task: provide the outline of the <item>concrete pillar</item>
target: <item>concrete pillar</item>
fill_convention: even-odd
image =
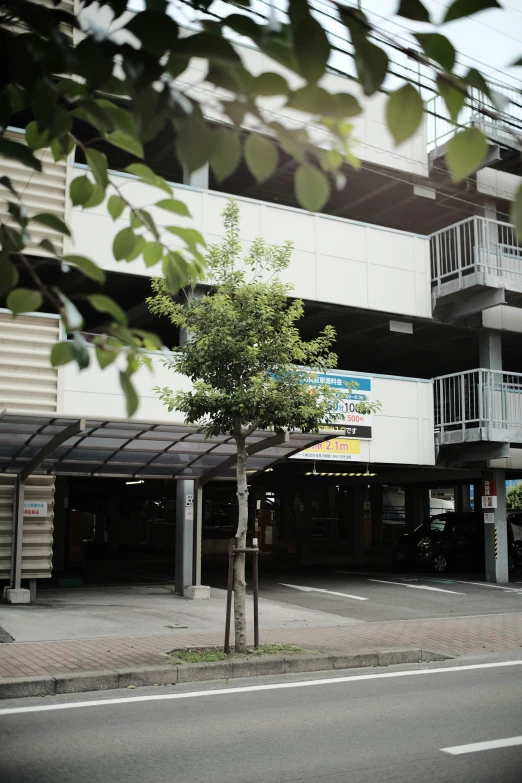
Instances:
[[[467,512],[471,511],[470,486],[468,485],[459,485],[454,488],[455,511],[460,512]]]
[[[64,477],[56,477],[55,482],[54,507],[53,524],[53,573],[55,574],[64,570],[66,563],[66,523],[68,511],[68,479]]]
[[[494,523],[485,522],[485,555],[486,581],[504,584],[509,582],[507,525],[506,504],[505,470],[494,470],[492,478],[496,481],[497,493],[497,507],[493,513]]]
[[[296,548],[297,558],[299,565],[309,565],[312,561],[312,509],[310,480],[309,477],[305,483],[297,489],[294,501],[294,513],[296,524]]]
[[[481,368],[495,370],[502,370],[502,344],[501,333],[497,331],[488,329],[482,329],[479,334],[479,350],[480,364]]]
[[[383,540],[383,486],[371,485],[369,492],[371,513],[372,525],[372,544],[375,546],[382,546]]]
[[[349,519],[349,550],[350,558],[354,564],[362,564],[364,561],[364,515],[365,485],[355,485],[349,489],[348,499]]]
[[[17,477],[14,488],[12,537],[11,572],[10,586],[4,589],[4,599],[6,603],[19,604],[30,603],[30,591],[21,587],[22,569],[22,557],[24,509],[25,483]]]
[[[209,188],[209,165],[208,161],[204,166],[197,170],[190,173],[184,169],[183,176],[183,184],[199,189],[208,190]]]
[[[413,486],[405,486],[405,510],[406,532],[411,532],[417,527],[425,522],[429,519],[430,512],[429,499],[429,490]]]
[[[186,588],[194,584],[193,552],[194,534],[194,480],[177,480],[176,485],[176,537],[175,560],[175,592],[180,595],[185,595]]]

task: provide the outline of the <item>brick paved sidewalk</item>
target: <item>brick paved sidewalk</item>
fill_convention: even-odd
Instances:
[[[449,618],[365,623],[348,626],[324,626],[291,630],[273,629],[262,632],[262,642],[293,643],[309,649],[352,651],[363,649],[384,649],[394,647],[418,647],[432,651],[457,655],[462,654],[522,651],[522,613]],[[154,665],[162,662],[161,654],[173,648],[222,644],[222,635],[213,633],[190,634],[182,632],[143,637],[0,644],[0,677],[19,677]]]

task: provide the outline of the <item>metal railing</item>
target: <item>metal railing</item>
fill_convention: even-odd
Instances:
[[[504,103],[502,111],[498,111],[484,94],[473,88],[468,89],[469,96],[458,117],[458,125],[452,122],[442,96],[438,95],[427,102],[427,140],[429,149],[436,149],[444,144],[464,126],[473,126],[478,127],[487,135],[492,135],[510,146],[517,147],[517,141],[511,130],[520,135],[522,128],[522,96],[517,89],[499,83],[489,82],[492,91],[503,97]],[[498,117],[498,121],[485,115],[485,111],[495,113]]]
[[[464,287],[464,278],[472,273],[481,272],[501,277],[522,286],[522,245],[516,235],[514,227],[510,224],[487,218],[474,216],[432,234],[430,238],[432,284],[440,290],[442,284],[456,280],[460,281],[460,287]]]
[[[477,369],[434,378],[435,426],[440,434],[440,443],[444,443],[446,434],[462,431],[462,440],[466,440],[465,431],[481,428],[489,430],[522,430],[522,374],[484,369]]]

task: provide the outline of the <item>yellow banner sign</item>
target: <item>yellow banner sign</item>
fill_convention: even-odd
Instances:
[[[340,461],[360,461],[360,441],[346,438],[333,438],[333,439],[317,444],[302,451],[295,455],[294,458],[303,459]]]

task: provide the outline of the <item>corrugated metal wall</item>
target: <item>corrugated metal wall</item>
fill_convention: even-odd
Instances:
[[[52,564],[54,489],[55,478],[51,476],[32,476],[27,479],[25,487],[25,501],[47,501],[47,517],[24,517],[24,524],[22,558],[22,579],[51,577]],[[13,512],[15,476],[0,473],[0,579],[11,578],[11,560],[13,537]]]
[[[66,194],[68,165],[67,161],[55,162],[50,149],[42,149],[35,152],[36,157],[42,161],[43,170],[40,174],[14,160],[0,157],[0,168],[3,175],[9,177],[18,193],[23,194],[22,200],[30,216],[40,212],[52,212],[66,222]],[[63,235],[44,226],[34,223],[30,225],[34,241],[26,250],[28,255],[49,256],[48,252],[37,244],[44,238],[51,240],[58,254],[65,252]],[[7,209],[7,200],[14,200],[14,196],[2,187],[0,195],[0,221],[10,221]],[[9,130],[4,137],[19,142],[24,142],[25,134]]]
[[[19,316],[14,320],[8,312],[0,312],[0,409],[7,408],[37,412],[56,412],[58,405],[58,370],[50,365],[50,348],[60,337],[60,323],[58,317],[30,316]]]

